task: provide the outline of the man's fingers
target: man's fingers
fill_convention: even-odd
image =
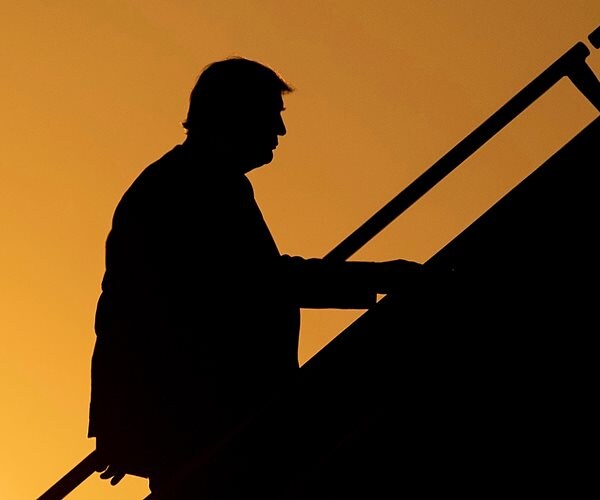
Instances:
[[[113,485],[113,486],[117,484],[124,478],[125,474],[121,472],[115,474],[110,481],[110,484]]]
[[[119,483],[123,479],[126,474],[118,469],[114,467],[109,465],[105,471],[100,474],[100,479],[110,479],[110,484],[115,485]]]

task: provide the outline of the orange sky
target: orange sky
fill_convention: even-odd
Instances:
[[[308,0],[294,3],[280,0],[64,0],[3,2],[0,24],[1,79],[0,166],[0,401],[0,499],[33,500],[93,449],[94,443],[86,438],[90,358],[94,340],[93,317],[103,269],[104,243],[114,207],[123,191],[142,168],[185,138],[182,128],[189,92],[201,68],[210,61],[236,54],[260,60],[278,70],[297,90],[286,98],[288,135],[282,139],[274,163],[250,174],[260,204],[282,252],[310,256],[322,256],[445,153],[577,41],[583,40],[600,22],[599,0],[520,0],[402,1]],[[561,83],[544,98],[353,258],[376,260],[403,258],[424,261],[598,114],[568,83]],[[303,362],[362,312],[358,311],[303,311],[300,358]],[[140,499],[148,493],[146,481],[130,476],[115,488],[93,476],[68,498],[77,499]],[[600,50],[587,59],[596,73],[600,75]]]

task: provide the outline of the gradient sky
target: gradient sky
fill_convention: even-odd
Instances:
[[[250,174],[261,207],[282,252],[307,256],[323,256],[569,48],[600,25],[599,0],[393,0],[356,1],[216,0],[5,0],[1,9],[0,156],[0,403],[0,499],[34,500],[95,447],[86,436],[89,393],[89,364],[94,341],[93,318],[103,270],[104,244],[115,204],[139,171],[184,138],[182,125],[190,91],[202,67],[214,60],[237,54],[258,60],[278,70],[297,90],[286,98],[288,135],[281,140],[274,163]],[[561,83],[352,258],[375,260],[402,258],[425,261],[507,191],[598,115],[595,109],[566,82]],[[304,362],[362,311],[303,311],[300,358]],[[68,498],[77,499],[142,499],[148,492],[145,480],[129,476],[115,488],[95,475]],[[598,50],[587,59],[596,73],[600,74]]]

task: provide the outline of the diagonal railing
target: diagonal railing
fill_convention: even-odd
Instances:
[[[423,173],[326,255],[328,259],[345,260],[354,254],[427,192],[461,164],[528,107],[564,77],[569,78],[579,91],[600,111],[600,81],[585,61],[591,50],[582,42],[578,42],[525,87]],[[600,48],[600,25],[587,37],[594,48]]]
[[[585,60],[591,53],[585,42],[578,42],[541,73],[449,151],[327,254],[324,258],[330,260],[345,260],[353,255],[426,193],[460,165],[514,119],[563,78],[567,77],[600,113],[600,82]],[[95,449],[36,500],[59,500],[63,499],[94,473],[100,471],[101,466]],[[600,25],[588,36],[588,40],[595,49],[600,48]]]

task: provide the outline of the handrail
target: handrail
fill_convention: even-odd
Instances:
[[[97,472],[99,463],[96,451],[94,450],[81,461],[36,500],[60,500],[70,493],[95,472]]]
[[[589,48],[582,42],[578,42],[566,52],[448,152],[327,254],[324,258],[330,260],[345,260],[349,258],[426,193],[469,157],[548,90],[564,77],[568,77],[579,91],[600,111],[600,82],[585,60],[590,53]],[[36,500],[61,500],[94,473],[98,471],[99,463],[96,451],[92,452],[45,492]],[[587,37],[594,48],[600,48],[600,25]]]
[[[579,91],[600,111],[600,82],[584,60],[591,52],[583,42],[578,42],[493,114],[385,205],[325,256],[326,259],[345,260],[349,258],[426,193],[443,179],[548,90],[564,77],[569,77]],[[600,26],[588,37],[596,49],[600,44]]]

